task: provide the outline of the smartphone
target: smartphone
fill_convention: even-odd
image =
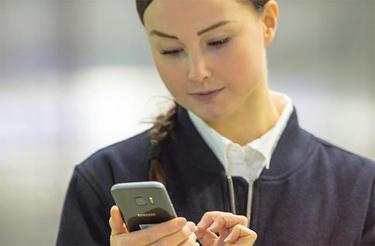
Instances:
[[[116,204],[120,210],[125,223],[129,231],[134,231],[147,228],[153,225],[167,221],[176,217],[175,211],[168,194],[163,184],[159,182],[149,181],[144,182],[139,182],[119,183],[112,186],[111,191],[112,196]]]

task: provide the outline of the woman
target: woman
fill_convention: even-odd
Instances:
[[[375,245],[375,166],[373,162],[342,150],[313,136],[299,127],[296,112],[289,97],[269,90],[267,72],[266,51],[274,39],[277,27],[278,5],[276,0],[137,0],[137,8],[149,39],[154,61],[162,80],[174,98],[176,105],[165,114],[158,117],[153,128],[134,137],[101,150],[76,167],[68,191],[62,216],[58,244],[96,244],[129,245],[195,245],[196,238],[202,245],[252,245],[257,235],[256,245]],[[149,179],[164,182],[177,213],[181,217],[141,231],[128,233],[109,191],[112,184],[122,182],[141,181]],[[110,210],[110,228],[107,224],[109,210]]]

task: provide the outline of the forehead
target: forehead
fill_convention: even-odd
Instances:
[[[154,0],[145,11],[144,18],[145,26],[147,30],[158,29],[175,32],[178,31],[185,30],[189,31],[198,30],[207,26],[213,23],[225,20],[234,20],[239,22],[250,16],[250,7],[240,3],[236,0]]]

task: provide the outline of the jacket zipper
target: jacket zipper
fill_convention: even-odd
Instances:
[[[252,209],[253,193],[253,187],[254,181],[249,181],[248,192],[247,197],[247,201],[246,216],[248,220],[248,225],[246,226],[250,227],[251,222],[251,218],[252,214],[251,213]],[[233,181],[231,176],[229,175],[227,175],[227,180],[229,195],[230,209],[231,213],[236,214],[236,205],[235,198]]]
[[[234,192],[234,187],[232,177],[228,175],[227,178],[228,189],[229,193],[230,209],[231,213],[236,214],[236,208]]]

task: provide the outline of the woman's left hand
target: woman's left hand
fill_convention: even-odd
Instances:
[[[256,233],[248,228],[247,227],[247,219],[245,216],[241,216],[230,213],[224,212],[214,211],[212,212],[208,212],[204,214],[201,220],[198,224],[195,233],[200,243],[204,246],[242,245],[245,246],[249,246],[253,245],[257,237]]]

